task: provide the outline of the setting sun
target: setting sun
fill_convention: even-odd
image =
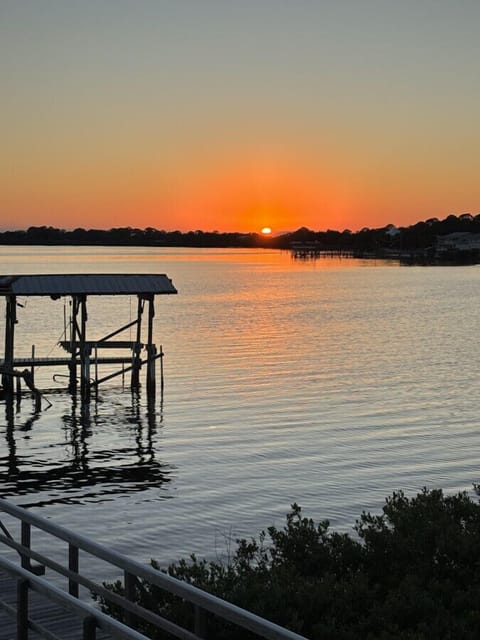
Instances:
[[[261,231],[262,234],[267,235],[271,234],[272,230],[270,227],[263,227]]]

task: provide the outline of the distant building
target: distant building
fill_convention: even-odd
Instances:
[[[475,263],[480,261],[480,233],[462,232],[455,232],[441,236],[437,236],[435,250],[436,257],[441,260],[450,260],[462,262]]]
[[[452,251],[450,250],[461,251],[480,250],[480,233],[462,232],[455,232],[442,236],[437,236],[437,252]]]
[[[392,224],[390,224],[385,227],[385,234],[391,237],[394,237],[400,234],[400,230]]]

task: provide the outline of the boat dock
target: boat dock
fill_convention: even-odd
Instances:
[[[41,393],[35,386],[35,368],[40,367],[67,367],[68,389],[76,393],[78,382],[83,399],[88,399],[92,390],[102,383],[126,372],[131,372],[131,388],[139,388],[141,368],[146,364],[146,385],[148,398],[154,397],[156,386],[156,360],[162,362],[163,350],[153,343],[153,325],[155,314],[154,302],[157,295],[176,294],[176,290],[167,274],[92,274],[48,275],[33,275],[0,276],[0,296],[5,297],[6,309],[4,355],[0,362],[3,394],[11,398],[15,393],[20,396],[22,379],[31,392]],[[34,296],[50,297],[54,301],[64,297],[70,298],[70,318],[64,319],[67,338],[59,343],[68,355],[64,358],[36,358],[34,347],[30,358],[16,358],[15,353],[15,327],[19,319],[17,296],[25,297]],[[137,314],[134,320],[95,340],[87,336],[88,315],[87,308],[88,296],[137,296]],[[122,365],[117,371],[103,377],[99,375],[99,365]],[[128,329],[135,331],[135,340],[116,340],[117,336]],[[144,311],[147,317],[146,340],[142,336]],[[106,355],[103,350],[123,351],[124,355]]]

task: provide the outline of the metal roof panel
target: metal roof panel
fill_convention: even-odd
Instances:
[[[0,276],[0,295],[45,296],[95,295],[141,295],[176,294],[177,291],[169,277],[165,274],[45,274],[43,275],[32,275]]]

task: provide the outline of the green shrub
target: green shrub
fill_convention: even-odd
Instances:
[[[413,498],[407,498],[402,491],[387,498],[382,515],[362,514],[357,522],[354,536],[330,531],[328,520],[317,524],[311,519],[303,517],[300,506],[293,504],[283,528],[270,527],[255,538],[238,540],[235,553],[228,563],[200,560],[193,556],[170,565],[167,573],[314,640],[467,640],[480,637],[480,505],[465,493],[446,497],[441,490],[424,490]],[[193,613],[191,606],[144,581],[138,592],[138,603],[192,629]],[[208,637],[217,640],[245,640],[250,637],[246,632],[210,619]],[[122,586],[117,582],[110,589],[122,594]],[[144,628],[156,638],[168,637],[151,630]],[[113,607],[103,602],[103,608],[115,614]]]

